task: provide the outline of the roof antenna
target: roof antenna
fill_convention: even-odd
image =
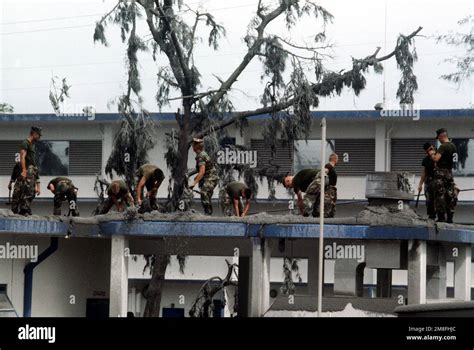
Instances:
[[[385,22],[384,41],[384,55],[388,54],[387,53],[387,0],[385,0]],[[385,108],[386,102],[386,69],[384,69],[383,91],[383,105]]]

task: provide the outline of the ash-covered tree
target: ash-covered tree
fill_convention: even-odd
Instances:
[[[168,104],[170,93],[176,93],[182,102],[182,109],[176,116],[177,128],[169,135],[166,159],[171,175],[170,193],[171,209],[175,209],[186,194],[188,154],[193,137],[205,138],[207,147],[219,145],[218,139],[226,134],[226,128],[235,124],[244,130],[250,116],[270,114],[263,133],[266,142],[273,150],[278,139],[290,142],[297,139],[307,139],[311,129],[311,109],[318,106],[319,98],[339,95],[346,88],[350,88],[357,96],[366,86],[366,75],[372,69],[379,73],[383,70],[382,62],[394,58],[402,75],[397,93],[402,104],[412,104],[417,85],[413,70],[416,54],[413,43],[421,27],[408,35],[400,35],[392,52],[380,58],[378,48],[372,54],[360,59],[353,58],[351,68],[335,72],[326,68],[322,63],[328,47],[325,30],[327,24],[332,23],[333,17],[327,10],[310,0],[257,1],[255,15],[249,19],[248,31],[244,38],[246,49],[241,60],[227,77],[216,77],[216,86],[204,90],[199,67],[195,65],[194,55],[198,46],[207,45],[216,50],[226,33],[225,28],[219,24],[211,13],[193,9],[181,0],[137,0],[133,1],[120,1],[96,24],[94,40],[107,45],[106,26],[113,24],[120,25],[122,40],[129,42],[127,53],[148,50],[154,59],[161,57],[167,62],[158,69],[156,101],[159,109]],[[253,110],[235,111],[232,98],[236,83],[253,61],[260,61],[263,71],[260,79],[264,84],[259,107]],[[311,18],[317,31],[311,44],[296,42],[290,36],[290,32],[304,16]],[[138,94],[139,78],[135,55],[129,63],[129,85],[134,93]],[[135,30],[137,21],[145,21],[152,40],[145,41],[136,35]],[[272,33],[270,25],[278,22],[287,28],[288,38]],[[122,156],[114,156],[109,159],[109,168],[121,172]],[[151,295],[146,302],[153,306],[149,316],[158,316],[160,304]],[[119,154],[133,138],[124,136],[122,144],[116,142],[113,154]],[[130,101],[126,94],[122,104],[130,108]],[[121,128],[130,128],[131,123],[127,118],[128,123],[123,123]],[[161,279],[165,276],[157,273],[151,278]],[[270,172],[270,187],[274,181]],[[119,133],[128,134],[126,130],[121,129]],[[155,269],[164,274],[165,269]],[[160,298],[162,294],[156,293],[156,299]]]
[[[14,107],[11,105],[7,103],[0,103],[0,113],[13,113],[14,111]]]
[[[474,73],[474,16],[469,15],[458,22],[460,32],[455,33],[453,32],[446,34],[436,36],[437,43],[442,43],[459,48],[463,51],[461,55],[456,55],[444,61],[454,64],[456,66],[456,70],[450,73],[442,75],[441,78],[459,85],[463,82],[468,80]]]

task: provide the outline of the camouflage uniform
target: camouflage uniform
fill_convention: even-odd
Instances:
[[[335,186],[329,185],[325,190],[324,211],[324,217],[327,218],[331,218],[335,217],[336,210],[337,194],[337,189]]]
[[[331,218],[335,217],[337,197],[337,174],[334,167],[331,163],[327,163],[325,166],[326,169],[328,169],[328,184],[325,189],[324,208],[324,218]]]
[[[434,186],[435,194],[435,198],[434,205],[440,221],[444,218],[445,214],[447,215],[448,221],[452,221],[452,217],[455,210],[455,206],[457,202],[457,195],[458,191],[456,191],[455,186],[454,180],[451,171],[447,169],[437,169],[435,173]]]
[[[307,188],[305,192],[304,201],[304,208],[305,206],[304,216],[308,216],[312,212],[312,216],[318,216],[319,210],[319,203],[321,188],[321,184],[320,177],[321,175],[319,170],[312,181]]]
[[[16,180],[13,191],[11,205],[12,210],[15,214],[26,215],[31,215],[31,204],[36,194],[36,184],[39,183],[39,172],[36,166],[35,151],[35,145],[28,138],[21,143],[20,149],[26,151],[25,163],[27,172],[25,179],[20,174]]]
[[[101,210],[99,214],[107,214],[115,203],[114,202],[114,198],[118,202],[124,203],[128,206],[132,205],[129,198],[130,196],[129,188],[123,180],[114,180],[109,186],[107,191],[108,197],[105,201]],[[116,196],[112,191],[112,185],[118,182],[120,189],[119,193]]]
[[[74,185],[71,180],[65,177],[56,177],[50,181],[47,187],[51,184],[53,184],[55,188],[54,193],[54,210],[53,215],[61,215],[61,208],[63,200],[68,202],[69,208],[69,213],[73,216],[79,216],[79,213],[77,205],[77,198],[76,189]]]
[[[31,204],[35,196],[36,190],[36,184],[39,180],[38,171],[37,167],[31,165],[27,167],[27,173],[26,178],[21,177],[17,178],[14,186],[11,203],[12,207],[12,211],[16,214],[25,215],[25,214],[30,215],[32,214],[31,209]]]
[[[196,157],[196,170],[199,171],[200,166],[205,165],[205,174],[199,183],[200,190],[201,194],[201,202],[203,206],[205,213],[212,216],[212,198],[213,192],[219,181],[218,174],[214,164],[210,157],[205,151],[201,151]]]
[[[155,188],[154,189],[155,184],[154,173],[158,168],[157,166],[150,164],[145,164],[138,169],[136,175],[137,179],[137,183],[141,181],[142,177],[146,177],[145,187],[148,192],[152,192]],[[150,212],[154,210],[159,210],[156,197],[156,194],[148,197],[144,196],[143,190],[142,189],[141,197],[143,202],[139,212]]]
[[[457,200],[457,192],[452,174],[453,162],[453,156],[457,151],[455,145],[450,142],[444,143],[438,148],[437,153],[441,154],[441,157],[437,163],[437,167],[435,171],[434,180],[434,193],[435,191],[434,206],[435,210],[438,216],[438,221],[444,222],[442,221],[452,222],[453,217]]]

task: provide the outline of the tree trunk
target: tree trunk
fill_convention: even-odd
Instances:
[[[144,295],[147,300],[144,313],[144,317],[159,317],[161,307],[161,303],[163,287],[165,282],[165,276],[166,270],[170,260],[170,256],[166,255],[158,254],[154,263],[152,277],[147,289]]]
[[[184,113],[182,122],[180,126],[178,149],[179,158],[177,164],[175,171],[173,193],[172,201],[174,210],[176,210],[179,204],[179,202],[183,197],[183,192],[185,187],[188,180],[187,176],[188,168],[189,139],[190,131],[191,107],[191,103],[185,100],[183,104],[184,109]]]

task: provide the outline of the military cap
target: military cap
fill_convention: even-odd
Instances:
[[[34,132],[40,134],[38,135],[42,135],[42,128],[34,126],[31,127],[31,132]]]

